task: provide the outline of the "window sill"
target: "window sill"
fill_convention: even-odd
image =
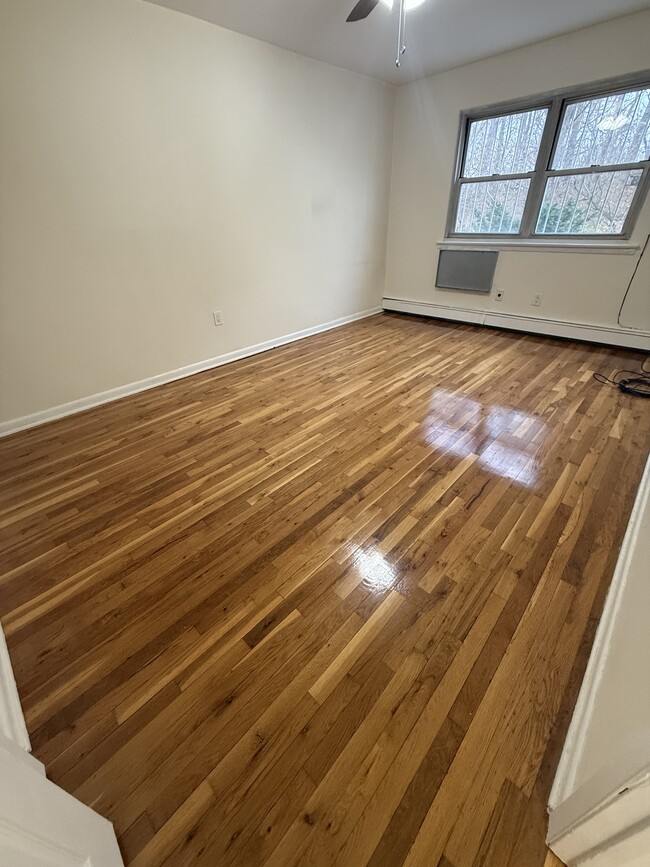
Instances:
[[[530,252],[565,252],[632,255],[640,251],[639,245],[626,241],[608,241],[602,240],[594,241],[564,240],[560,241],[556,240],[550,241],[534,239],[456,238],[449,238],[438,242],[438,249],[473,250],[488,250]]]

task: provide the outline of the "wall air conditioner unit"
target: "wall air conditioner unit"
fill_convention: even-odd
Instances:
[[[498,251],[450,250],[440,250],[435,286],[439,288],[482,293],[487,293],[491,290],[498,257]]]

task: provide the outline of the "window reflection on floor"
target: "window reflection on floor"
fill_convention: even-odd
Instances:
[[[486,470],[528,488],[536,488],[538,484],[538,470],[536,455],[547,427],[541,418],[521,411],[498,405],[485,405],[466,396],[452,393],[445,389],[433,389],[430,405],[432,412],[429,420],[423,427],[426,442],[436,450],[450,452],[462,458],[470,454],[477,454],[479,461]],[[449,425],[446,419],[454,419]]]
[[[484,405],[473,399],[442,389],[435,389],[431,398],[431,414],[421,425],[425,440],[434,452],[447,452],[461,459],[471,454],[479,456],[477,462],[487,472],[502,478],[510,479],[514,484],[533,489],[538,488],[538,453],[546,434],[547,426],[541,417],[499,405]],[[381,544],[372,538],[362,544],[349,544],[350,567],[346,573],[346,582],[350,587],[362,582],[368,589],[380,593],[394,586],[402,576],[402,569],[392,562],[390,555],[382,553]]]

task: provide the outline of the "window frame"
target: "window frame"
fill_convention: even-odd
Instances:
[[[638,73],[558,90],[533,96],[461,111],[454,168],[445,233],[445,240],[480,241],[548,245],[584,243],[608,243],[630,239],[650,185],[650,160],[632,163],[564,169],[552,169],[552,164],[567,106],[573,103],[642,88],[650,87],[650,69]],[[641,169],[642,174],[623,225],[623,232],[616,234],[559,233],[555,234],[535,232],[548,178],[566,175],[593,174],[611,171],[623,171]],[[470,125],[474,121],[520,113],[536,109],[547,109],[547,115],[535,166],[532,172],[468,178],[462,176],[466,158]],[[518,233],[466,233],[454,231],[461,188],[466,183],[507,181],[530,177],[530,185]]]

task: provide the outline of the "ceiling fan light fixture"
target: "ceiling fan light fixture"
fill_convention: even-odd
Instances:
[[[406,0],[405,5],[406,10],[409,11],[416,8],[421,5],[426,1],[424,0]],[[395,0],[381,0],[381,3],[388,8],[392,9],[395,4]]]

